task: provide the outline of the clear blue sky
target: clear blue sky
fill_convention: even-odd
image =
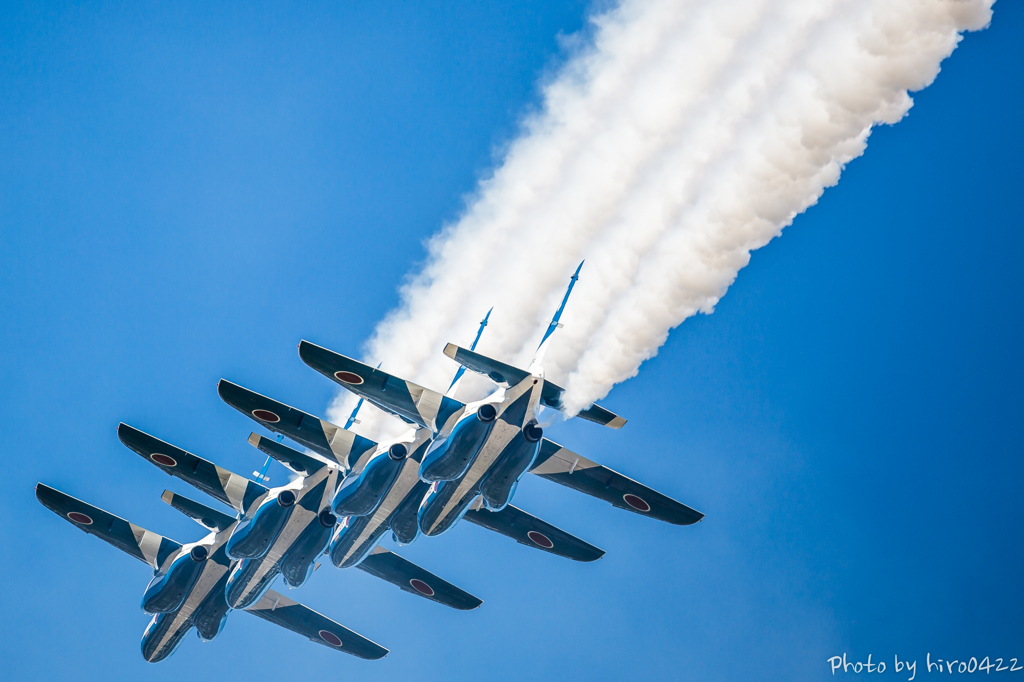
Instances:
[[[6,418],[0,568],[6,578],[0,655],[5,679],[300,679],[327,674],[353,679],[826,679],[828,656],[908,658],[1024,657],[1022,358],[1021,112],[1024,107],[1024,4],[1002,1],[990,29],[967,37],[903,122],[874,132],[866,156],[850,164],[839,185],[752,260],[712,316],[688,320],[635,379],[615,390],[604,403],[631,421],[615,434],[583,422],[558,426],[556,439],[707,513],[704,523],[685,529],[658,524],[529,476],[517,492],[517,504],[607,550],[596,564],[569,563],[468,525],[401,551],[486,600],[477,612],[452,612],[358,572],[323,567],[294,597],[393,649],[384,661],[366,662],[329,651],[244,614],[234,614],[220,638],[204,645],[191,636],[167,663],[147,665],[139,654],[147,567],[72,528],[34,501],[32,486],[41,480],[182,542],[199,537],[200,528],[158,500],[163,487],[194,495],[118,444],[114,428],[122,419],[245,475],[261,463],[245,440],[252,425],[218,399],[214,384],[222,376],[312,412],[323,413],[334,387],[299,361],[294,344],[304,337],[354,355],[380,316],[395,305],[401,277],[423,257],[422,240],[451,219],[537,96],[536,80],[560,60],[558,36],[582,28],[587,3],[374,3],[373,8],[271,4],[243,10],[206,3],[5,3],[0,9],[0,404]]]

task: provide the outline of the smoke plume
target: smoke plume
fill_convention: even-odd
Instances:
[[[543,88],[540,110],[528,119],[492,174],[481,182],[462,217],[428,241],[428,262],[402,289],[401,305],[382,320],[367,345],[365,359],[389,372],[442,391],[457,367],[440,353],[447,341],[468,346],[485,311],[495,309],[478,351],[525,368],[578,262],[587,261],[545,362],[546,376],[565,385],[567,406],[578,410],[605,396],[614,385],[635,375],[643,362],[654,355],[672,329],[697,312],[710,313],[751,256],[836,183],[845,164],[863,153],[873,125],[897,123],[913,105],[908,93],[929,86],[966,31],[987,26],[993,0],[628,0],[592,18],[590,37]],[[394,420],[366,412],[363,431],[380,436]],[[344,392],[330,408],[332,421],[343,420],[355,401]],[[467,397],[481,386],[470,382],[459,396]]]

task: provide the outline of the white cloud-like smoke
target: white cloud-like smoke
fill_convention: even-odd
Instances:
[[[593,18],[593,37],[544,88],[541,111],[527,120],[499,166],[480,185],[463,216],[430,240],[427,265],[402,290],[402,304],[379,324],[367,347],[367,360],[389,372],[443,391],[457,367],[440,353],[447,341],[468,345],[484,312],[496,307],[479,351],[525,368],[578,262],[587,261],[545,363],[548,377],[566,386],[566,403],[577,410],[605,396],[614,385],[635,375],[643,361],[653,356],[674,327],[698,312],[710,313],[751,256],[836,183],[845,164],[862,154],[873,125],[900,121],[913,103],[908,93],[929,86],[965,31],[986,27],[994,0],[628,0]],[[392,418],[365,412],[363,431],[372,436],[393,433]],[[344,391],[328,411],[332,421],[343,422],[355,399]]]

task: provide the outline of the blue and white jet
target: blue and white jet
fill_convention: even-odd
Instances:
[[[313,415],[222,379],[218,391],[225,402],[266,428],[299,443],[330,464],[339,468],[341,482],[333,499],[332,511],[340,519],[328,549],[333,564],[341,568],[357,566],[366,570],[367,562],[385,551],[378,544],[389,529],[400,544],[410,544],[419,534],[418,511],[430,485],[419,478],[419,465],[433,438],[431,430],[416,426],[407,435],[387,443],[377,443]],[[603,551],[511,505],[496,514],[468,514],[470,520],[524,544],[579,561],[592,561],[603,555]],[[418,578],[410,585],[425,596],[433,598],[438,586]],[[268,439],[257,436],[264,443],[273,443]]]
[[[562,302],[545,333],[527,371],[448,343],[443,352],[462,366],[446,396],[303,340],[299,346],[300,357],[311,367],[380,408],[431,434],[418,471],[419,479],[432,487],[418,510],[418,528],[429,537],[447,531],[469,512],[503,514],[522,475],[528,471],[611,503],[617,507],[679,525],[689,525],[702,520],[703,514],[571,451],[544,437],[537,415],[542,408],[562,410],[563,388],[545,379],[542,361],[580,271],[577,267]],[[463,368],[478,372],[499,386],[484,399],[464,404],[451,396]],[[626,424],[623,418],[596,404],[578,413],[578,417],[616,429]],[[542,548],[552,540],[546,537],[529,538]]]
[[[39,482],[35,489],[37,499],[45,506],[83,531],[99,538],[150,566],[155,571],[143,597],[142,610],[154,616],[144,632],[141,644],[142,656],[149,662],[158,662],[172,655],[192,627],[203,641],[212,640],[220,633],[231,610],[225,598],[225,587],[235,562],[226,555],[225,547],[237,523],[237,519],[166,490],[161,498],[211,532],[198,542],[183,544],[157,534]],[[388,654],[388,650],[328,618],[272,590],[268,590],[244,610],[249,613],[293,631],[319,644],[366,659],[378,659]]]
[[[247,608],[261,599],[279,575],[291,589],[303,586],[315,569],[317,557],[323,552],[338,521],[329,508],[342,470],[338,467],[254,434],[250,435],[250,443],[289,468],[296,477],[284,486],[269,488],[218,466],[209,461],[123,423],[118,428],[118,436],[126,446],[166,473],[181,479],[235,510],[238,519],[225,539],[224,554],[234,562],[225,586],[226,603],[233,608]],[[477,608],[481,600],[384,548],[378,548],[360,564],[360,568],[411,593],[462,610]],[[228,382],[221,382],[221,395],[255,394]]]

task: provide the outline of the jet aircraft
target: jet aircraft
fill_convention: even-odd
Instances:
[[[430,441],[419,467],[419,479],[432,485],[418,512],[418,526],[426,536],[444,533],[470,512],[480,512],[478,518],[491,520],[505,511],[521,476],[527,471],[604,500],[618,507],[683,526],[702,520],[703,514],[571,451],[544,437],[537,416],[541,407],[563,410],[561,387],[545,379],[542,360],[578,276],[577,267],[560,306],[544,335],[529,370],[523,370],[449,343],[443,352],[464,368],[479,373],[499,386],[495,392],[481,400],[466,404],[453,399],[451,387],[446,396],[306,341],[299,343],[299,355],[305,363],[347,389],[393,415],[430,432]],[[625,419],[596,404],[578,413],[578,417],[616,429],[625,424]]]
[[[220,633],[231,609],[225,599],[225,586],[235,562],[226,555],[225,547],[237,523],[237,519],[165,490],[162,499],[209,530],[210,534],[197,542],[182,544],[136,525],[39,482],[35,489],[37,499],[45,506],[83,531],[99,538],[153,567],[154,575],[143,596],[143,610],[154,615],[144,633],[141,644],[143,657],[149,662],[159,662],[173,653],[193,626],[202,640],[211,640]],[[378,659],[388,654],[388,650],[328,618],[270,589],[246,608],[247,612],[300,634],[319,644],[366,659]]]
[[[328,549],[332,560],[337,567],[365,566],[366,561],[383,550],[377,545],[389,528],[400,545],[411,543],[418,535],[418,510],[431,484],[419,480],[419,465],[433,435],[429,429],[420,427],[391,443],[379,444],[310,414],[222,379],[217,389],[225,402],[271,431],[297,442],[343,470],[346,474],[334,497],[333,511],[341,520]],[[509,504],[501,513],[471,512],[466,517],[471,521],[529,546],[578,561],[593,561],[605,554],[602,550]],[[417,582],[416,588],[433,589]]]
[[[253,433],[250,443],[288,467],[298,477],[287,485],[270,489],[123,423],[118,426],[118,436],[125,445],[168,474],[177,477],[234,509],[240,517],[225,540],[225,555],[236,561],[226,583],[226,599],[231,608],[245,608],[257,602],[280,574],[291,588],[302,586],[315,569],[315,560],[324,549],[337,522],[329,507],[340,472],[338,468]],[[482,601],[448,582],[383,548],[378,548],[360,564],[360,568],[409,592],[455,608],[464,610],[476,608]]]

